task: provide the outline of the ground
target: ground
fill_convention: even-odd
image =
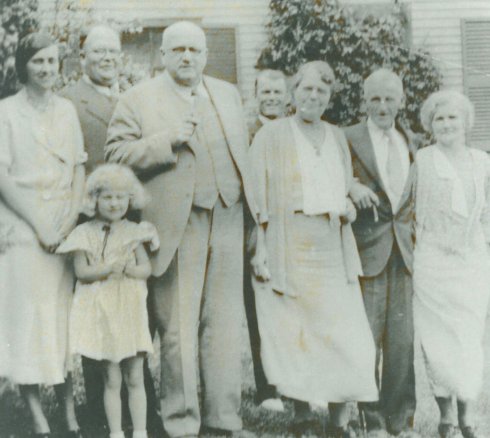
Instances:
[[[254,391],[253,384],[253,376],[248,344],[244,341],[243,366],[243,391],[242,414],[246,437],[262,437],[267,438],[287,436],[288,427],[292,419],[291,405],[286,403],[286,412],[282,414],[269,413],[257,407],[253,400]],[[4,380],[0,380],[0,438],[23,438],[29,436],[29,418],[26,409],[23,405],[15,386]],[[421,355],[420,349],[416,348],[417,401],[417,409],[415,419],[415,429],[425,438],[437,438],[438,410],[430,391]],[[486,352],[486,364],[483,389],[477,404],[477,422],[482,438],[490,438],[490,318],[488,319],[484,344]],[[48,388],[44,388],[42,394],[52,428],[55,432],[61,429],[53,392]],[[82,423],[84,420],[84,413],[82,405],[84,394],[79,364],[75,368],[75,391],[78,405],[77,413]],[[321,410],[316,413],[317,425],[310,431],[309,436],[320,436],[322,431],[322,425],[326,419],[326,412]],[[158,373],[158,357],[151,357],[151,366],[157,377]],[[355,405],[351,406],[353,420],[356,415]]]

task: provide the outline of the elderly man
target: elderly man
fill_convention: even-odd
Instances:
[[[197,377],[200,370],[203,407],[202,424],[213,433],[229,434],[242,428],[239,412],[241,397],[241,333],[243,314],[242,279],[243,265],[243,193],[250,194],[247,155],[247,135],[240,98],[236,88],[228,83],[202,75],[207,59],[206,37],[202,29],[193,23],[184,21],[173,24],[164,31],[161,48],[165,70],[161,75],[136,86],[121,97],[109,127],[106,155],[109,160],[130,165],[145,183],[153,201],[143,210],[143,217],[157,226],[162,244],[160,250],[152,259],[153,273],[149,286],[161,339],[162,411],[165,429],[171,437],[198,436],[201,424]]]
[[[275,386],[269,385],[263,369],[260,353],[261,344],[256,312],[255,298],[251,280],[250,255],[255,245],[255,235],[252,231],[254,222],[250,215],[245,215],[247,250],[245,255],[244,274],[244,294],[246,314],[249,332],[256,390],[256,401],[265,409],[281,412],[285,410],[281,399],[277,397]],[[279,70],[266,69],[259,72],[255,82],[255,95],[258,107],[258,112],[255,118],[249,125],[249,134],[251,141],[258,130],[269,121],[286,116],[288,103],[290,99],[285,74]]]
[[[278,70],[267,69],[259,72],[255,82],[255,94],[258,105],[258,112],[257,116],[249,126],[249,132],[252,139],[257,131],[266,123],[271,120],[277,119],[285,116],[287,112],[287,106],[289,102],[289,96],[286,77],[282,71]]]
[[[86,166],[89,173],[95,166],[104,162],[104,147],[106,140],[108,126],[119,96],[118,77],[121,65],[121,46],[119,34],[109,26],[98,25],[91,28],[83,41],[80,51],[80,61],[83,73],[82,78],[72,86],[63,90],[62,94],[73,102],[76,108],[84,137],[84,143],[88,158]],[[82,356],[82,363],[90,424],[94,437],[100,436],[102,428],[106,422],[103,401],[103,375],[99,362]],[[145,361],[145,381],[148,403],[148,429],[156,435],[161,435],[162,427],[158,412],[153,382],[147,361]]]
[[[86,168],[89,173],[96,165],[104,162],[104,147],[106,139],[108,125],[119,96],[118,76],[121,64],[121,45],[118,33],[106,26],[99,25],[90,29],[80,49],[80,59],[83,72],[82,78],[74,85],[64,90],[63,95],[73,102],[77,110],[84,137],[84,142],[88,157]]]
[[[379,69],[370,75],[364,82],[364,97],[368,116],[367,121],[344,129],[351,148],[354,174],[358,181],[350,194],[359,211],[357,219],[353,226],[362,262],[364,275],[361,279],[365,307],[377,348],[377,366],[382,361],[382,374],[376,376],[380,392],[379,402],[360,405],[365,417],[368,430],[387,430],[395,435],[412,428],[416,402],[414,369],[412,303],[412,254],[413,248],[412,231],[411,184],[412,180],[410,168],[414,158],[415,150],[406,134],[396,123],[395,119],[404,102],[403,86],[399,77],[389,70]]]

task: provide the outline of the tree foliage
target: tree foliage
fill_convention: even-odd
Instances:
[[[58,43],[62,65],[61,74],[56,88],[61,88],[72,82],[76,81],[80,76],[79,55],[79,47],[81,38],[90,26],[102,23],[107,24],[122,33],[134,33],[142,31],[142,25],[136,20],[119,20],[112,17],[88,6],[89,2],[80,2],[80,0],[55,0],[53,9],[43,12],[38,10],[38,0],[0,0],[0,15],[2,24],[0,31],[0,98],[13,94],[20,88],[15,71],[15,53],[19,39],[29,31],[40,29],[46,30],[54,36]],[[148,76],[150,72],[149,67],[134,63],[128,55],[123,55],[123,64],[119,80],[122,90],[126,89]]]
[[[37,0],[2,0],[0,3],[0,19],[2,24],[0,27],[0,98],[7,96],[15,92],[18,86],[15,70],[15,53],[19,39],[22,35],[38,26],[37,15]]]
[[[408,22],[402,6],[396,1],[380,14],[366,13],[360,16],[353,8],[340,6],[336,0],[270,0],[270,20],[268,24],[268,42],[257,62],[257,68],[273,68],[282,70],[287,74],[293,74],[303,62],[314,60],[326,60],[335,71],[337,81],[334,95],[325,115],[332,122],[344,125],[355,123],[363,116],[362,93],[363,80],[376,68],[387,67],[399,74],[404,84],[406,99],[406,104],[400,119],[406,126],[417,132],[422,131],[418,117],[420,106],[428,95],[439,88],[441,84],[441,75],[428,53],[421,49],[410,47],[407,41]]]

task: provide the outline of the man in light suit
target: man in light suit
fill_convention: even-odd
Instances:
[[[156,226],[162,243],[159,252],[152,258],[153,276],[150,281],[150,291],[161,339],[162,411],[164,426],[170,437],[198,436],[201,425],[197,377],[200,370],[202,399],[202,425],[213,433],[230,435],[242,427],[239,411],[241,399],[241,332],[243,317],[242,273],[243,269],[243,194],[250,194],[247,151],[247,133],[239,94],[232,84],[202,75],[207,59],[206,38],[201,28],[191,22],[177,22],[164,30],[161,47],[165,69],[162,74],[131,89],[121,97],[109,127],[106,155],[109,160],[130,165],[144,182],[152,200],[143,211],[143,218]]]
[[[80,61],[83,73],[82,78],[73,85],[62,90],[62,95],[72,101],[77,111],[84,138],[84,144],[88,157],[86,164],[87,171],[91,172],[95,166],[104,162],[104,147],[107,135],[107,129],[119,96],[118,78],[121,65],[121,46],[119,34],[109,26],[99,25],[91,28],[84,39],[80,48]],[[93,437],[101,437],[102,430],[106,425],[106,421],[103,402],[103,391],[104,387],[102,369],[99,362],[82,356],[82,363],[85,385],[89,425]],[[161,435],[162,428],[157,407],[156,398],[152,377],[148,367],[149,362],[145,361],[145,382],[148,404],[148,430],[156,436]],[[123,384],[123,396],[127,400],[127,390]],[[129,411],[125,413],[125,419],[129,419]],[[127,409],[127,402],[123,406]]]
[[[376,376],[380,393],[379,403],[361,403],[368,430],[386,430],[395,435],[412,428],[416,402],[414,369],[412,303],[412,256],[413,250],[412,227],[413,213],[411,203],[411,166],[415,151],[404,131],[397,125],[395,119],[404,102],[403,86],[399,77],[389,70],[381,69],[371,74],[364,82],[364,96],[368,117],[366,121],[344,129],[351,148],[354,175],[358,181],[350,194],[358,209],[358,217],[353,226],[362,262],[364,275],[361,279],[364,302],[377,350],[377,366],[382,361],[382,373]]]

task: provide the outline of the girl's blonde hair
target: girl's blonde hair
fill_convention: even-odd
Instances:
[[[88,177],[85,186],[84,214],[91,217],[95,216],[98,196],[104,190],[126,190],[130,197],[129,207],[128,210],[135,209],[141,209],[146,205],[148,198],[142,184],[134,174],[132,170],[128,167],[123,165],[112,163],[99,165]]]

